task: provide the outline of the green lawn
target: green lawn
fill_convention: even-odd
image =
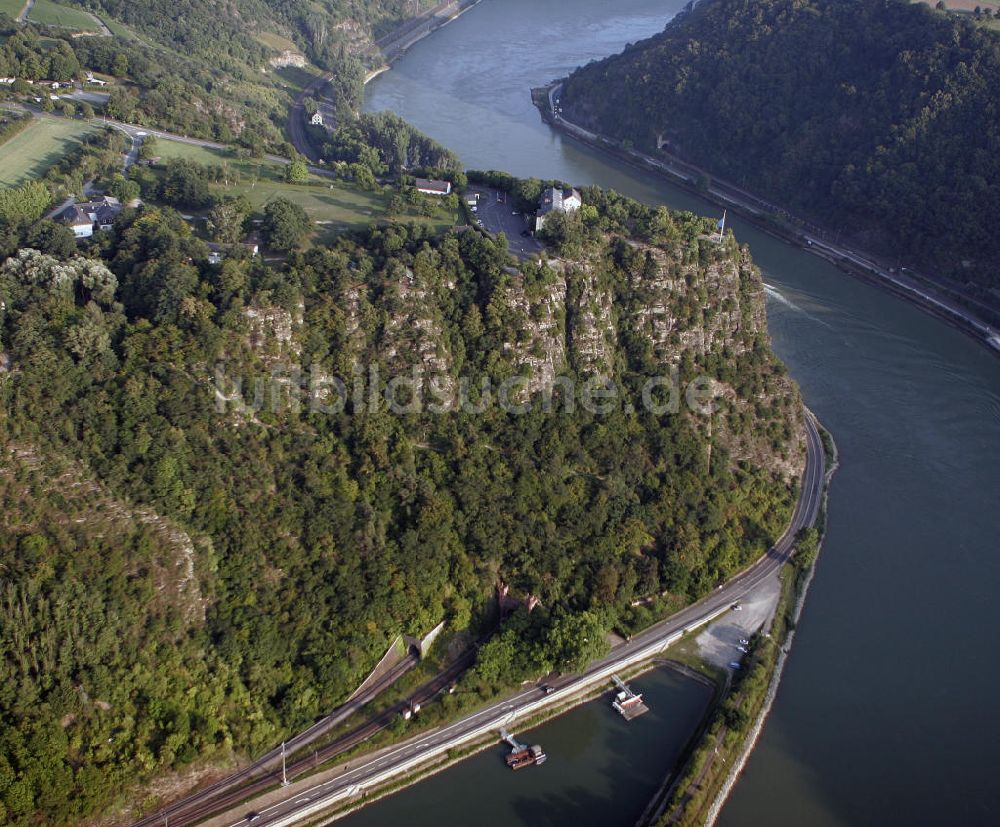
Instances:
[[[293,51],[298,52],[299,50],[295,43],[287,38],[272,32],[260,32],[255,35],[257,40],[272,49],[279,52],[284,51]]]
[[[18,186],[29,180],[40,177],[79,143],[79,139],[95,128],[84,122],[59,118],[36,119],[32,124],[3,144],[0,150],[0,186]]]
[[[98,21],[90,14],[80,9],[56,4],[53,0],[37,0],[29,15],[29,20],[44,25],[55,26],[80,31],[98,31],[100,27]]]
[[[240,182],[229,185],[212,185],[215,192],[245,195],[258,211],[273,198],[282,197],[301,205],[317,224],[316,242],[325,243],[344,230],[360,229],[375,223],[385,223],[388,219],[385,213],[390,194],[384,191],[372,192],[360,189],[348,183],[313,175],[307,184],[295,185],[284,183],[282,165],[266,161],[241,160],[226,152],[166,140],[158,139],[155,152],[162,158],[183,158],[209,165],[225,163],[240,174]],[[456,215],[442,208],[433,217],[403,216],[395,220],[430,223],[441,231],[456,224]]]
[[[110,31],[117,37],[128,41],[139,40],[138,36],[130,29],[122,23],[107,15],[102,15],[102,20]]]
[[[15,20],[16,18],[23,8],[25,4],[25,0],[0,0],[0,14],[4,14]]]
[[[308,63],[305,67],[287,66],[280,69],[273,70],[273,74],[280,79],[280,84],[295,92],[300,92],[320,76],[320,72],[316,67]]]

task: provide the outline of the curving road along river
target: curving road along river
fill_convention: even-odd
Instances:
[[[814,523],[820,507],[825,467],[822,443],[812,416],[805,416],[807,460],[797,505],[787,530],[764,557],[700,601],[615,647],[608,656],[590,665],[582,675],[565,677],[550,684],[554,692],[542,695],[534,685],[447,726],[431,731],[328,781],[296,790],[285,802],[258,810],[260,827],[283,827],[300,823],[342,801],[353,798],[364,789],[399,776],[411,768],[497,731],[504,726],[512,726],[543,708],[558,705],[586,688],[608,683],[612,674],[656,656],[685,632],[729,611],[731,606],[788,560],[793,550],[794,540],[800,530]],[[234,822],[230,827],[239,827],[240,822]]]
[[[722,825],[978,824],[995,822],[999,811],[1000,715],[994,698],[1000,667],[994,648],[1000,634],[995,595],[1000,581],[998,497],[1000,478],[1000,361],[969,339],[914,308],[736,220],[730,223],[739,238],[749,243],[769,285],[769,318],[774,345],[801,386],[807,402],[837,439],[843,461],[831,494],[829,534],[774,709],[754,756],[721,817]],[[461,155],[468,165],[612,187],[645,201],[708,213],[715,208],[549,130],[532,106],[527,91],[660,29],[683,0],[488,0],[418,45],[368,87],[368,108],[394,110]],[[406,792],[409,824],[436,824],[441,787],[429,782]],[[525,813],[523,824],[573,825],[573,811],[550,807],[542,796]],[[463,823],[477,823],[489,792],[452,789],[444,794],[465,798]]]

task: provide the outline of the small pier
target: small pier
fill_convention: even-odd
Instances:
[[[650,710],[642,700],[642,695],[636,693],[617,675],[612,675],[612,680],[618,690],[611,706],[628,722]]]
[[[547,760],[547,756],[540,745],[529,746],[520,742],[505,729],[500,729],[500,735],[511,747],[511,751],[505,758],[507,766],[514,770],[537,764],[542,764]]]

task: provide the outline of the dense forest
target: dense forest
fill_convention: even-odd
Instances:
[[[1000,211],[1000,36],[967,19],[901,0],[705,0],[670,24],[662,34],[627,48],[622,54],[578,69],[566,82],[563,103],[569,119],[653,152],[662,140],[667,150],[886,255],[900,264],[975,285],[982,296],[1000,285],[1000,238],[990,222]]]
[[[769,349],[760,276],[731,235],[719,243],[709,221],[585,188],[585,209],[548,227],[558,259],[519,265],[504,243],[469,228],[434,238],[415,225],[378,228],[270,265],[248,255],[209,265],[206,246],[169,207],[125,209],[109,238],[79,247],[40,223],[0,222],[0,537],[0,821],[58,823],[144,801],[133,785],[201,759],[258,753],[344,699],[399,632],[423,633],[444,619],[452,630],[495,631],[497,586],[525,605],[482,652],[472,679],[484,688],[552,668],[573,668],[592,653],[579,650],[580,628],[602,633],[648,622],[662,592],[670,606],[693,599],[766,550],[788,519],[804,454],[797,391]],[[656,385],[647,404],[638,403],[651,376],[709,389],[715,409],[669,404],[670,389]],[[558,377],[619,393],[605,408],[582,404]],[[446,398],[465,388],[463,405],[413,405],[424,380]],[[488,402],[507,379],[516,409]],[[398,376],[414,380],[396,396]]]

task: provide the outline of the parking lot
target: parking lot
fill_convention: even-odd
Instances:
[[[525,260],[545,249],[545,245],[530,235],[533,217],[530,213],[527,218],[514,210],[511,200],[505,192],[491,188],[471,187],[467,190],[467,197],[475,193],[479,194],[476,215],[485,230],[491,233],[504,232],[508,240],[510,252],[519,258]]]

